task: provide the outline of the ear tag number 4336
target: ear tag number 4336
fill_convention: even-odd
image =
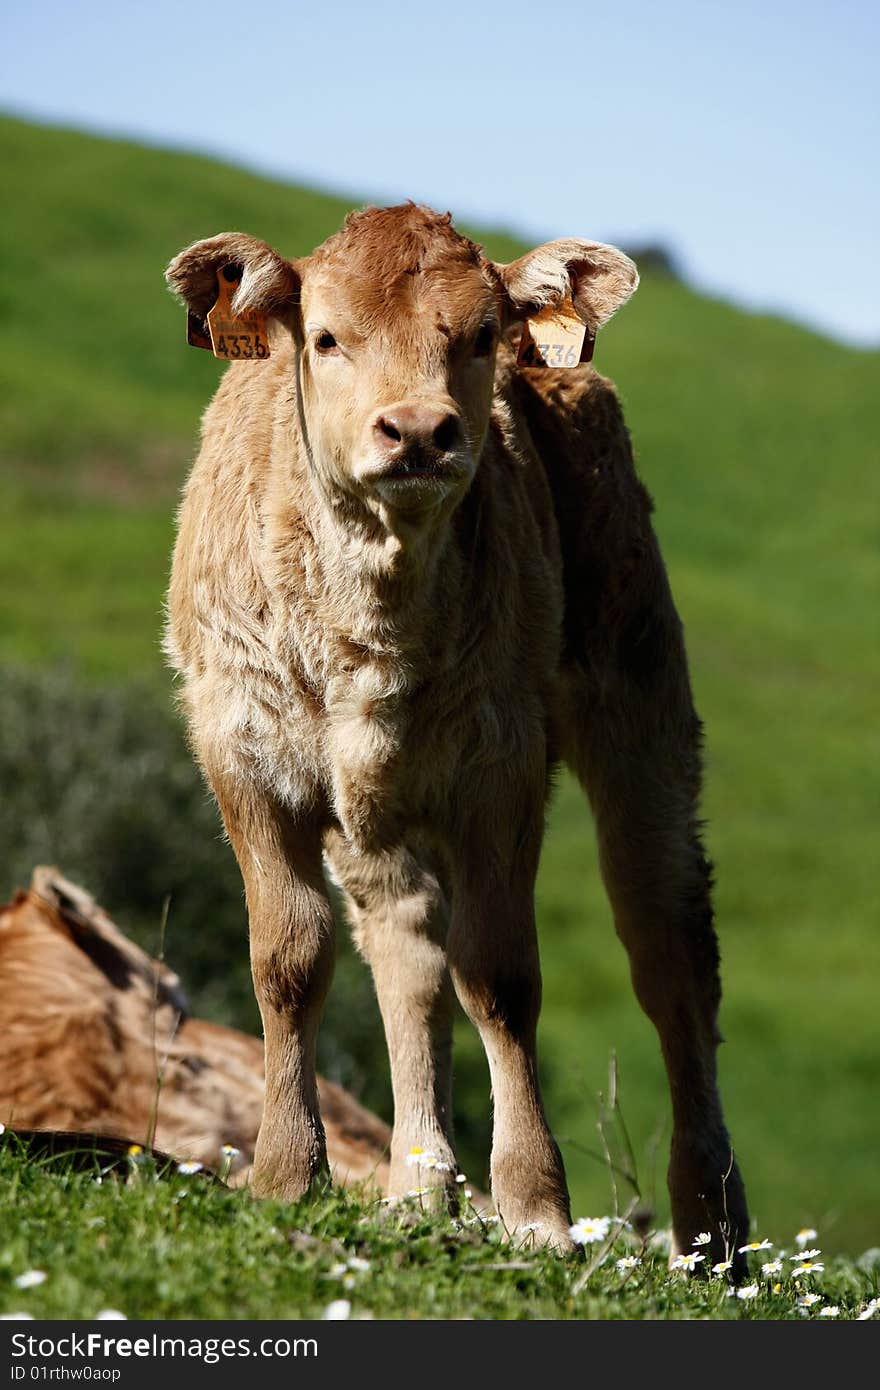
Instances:
[[[524,322],[517,363],[526,366],[568,368],[577,366],[580,362],[592,360],[594,336],[587,333],[587,327],[575,310],[571,297],[567,297],[561,304],[549,306]]]
[[[231,306],[231,300],[240,282],[241,277],[239,267],[226,266],[217,271],[218,298],[207,316],[207,326],[210,337],[211,348],[215,357],[225,360],[265,360],[270,353],[265,317],[258,312],[234,313]]]

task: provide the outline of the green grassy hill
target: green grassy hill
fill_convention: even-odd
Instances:
[[[686,628],[698,704],[707,726],[709,846],[718,871],[717,903],[724,967],[722,1080],[758,1227],[784,1233],[806,1223],[819,1228],[825,1247],[855,1251],[880,1242],[876,1173],[880,1120],[877,1102],[877,715],[879,551],[875,509],[878,355],[847,349],[777,319],[756,317],[697,295],[672,279],[647,274],[638,295],[598,339],[596,366],[616,380],[625,403],[642,475],[657,503],[657,525]],[[157,644],[176,494],[194,448],[198,419],[219,378],[219,363],[185,347],[183,315],[163,287],[163,265],[188,241],[226,229],[248,229],[291,254],[304,253],[338,226],[347,204],[202,159],[5,120],[0,125],[8,204],[2,227],[6,366],[0,463],[0,660],[36,664],[67,660],[91,678],[140,676],[171,702]],[[596,1102],[612,1048],[619,1056],[622,1100],[647,1188],[665,1211],[663,1179],[667,1101],[654,1037],[637,1009],[594,866],[589,818],[578,792],[564,780],[553,813],[538,892],[546,993],[542,1033],[548,1107],[566,1156],[578,1215],[608,1209],[608,1175],[586,1151],[597,1149]],[[518,248],[508,237],[486,235],[491,254],[507,258]]]

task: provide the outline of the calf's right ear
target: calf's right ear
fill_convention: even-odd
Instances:
[[[191,245],[173,259],[165,272],[166,281],[171,289],[195,315],[203,320],[217,299],[217,271],[233,266],[240,273],[240,283],[230,305],[234,313],[257,312],[284,320],[299,297],[299,278],[295,266],[262,241],[243,233],[224,233]]]

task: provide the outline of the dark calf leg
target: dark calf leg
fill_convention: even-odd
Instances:
[[[696,817],[701,775],[700,726],[691,703],[683,650],[674,644],[665,653],[666,668],[648,691],[621,670],[604,686],[601,703],[583,675],[571,678],[565,735],[566,757],[588,791],[596,820],[602,871],[619,935],[628,952],[634,988],[640,1004],[657,1029],[670,1085],[673,1127],[669,1180],[675,1253],[691,1251],[696,1234],[707,1230],[713,1239],[705,1254],[708,1263],[732,1256],[736,1272],[744,1273],[745,1261],[734,1252],[750,1235],[744,1189],[724,1122],[716,1075],[717,1016],[720,999],[719,956],[711,903],[711,871],[701,845]]]

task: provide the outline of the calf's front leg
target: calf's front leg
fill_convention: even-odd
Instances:
[[[347,912],[358,948],[370,963],[387,1040],[394,1100],[394,1118],[388,1196],[401,1197],[415,1188],[449,1192],[455,1190],[455,1161],[452,1144],[451,1063],[453,996],[446,963],[445,946],[448,924],[446,905],[437,879],[402,846],[377,855],[353,855],[339,834],[328,838],[327,853],[333,872],[345,889]]]
[[[541,983],[533,897],[538,845],[531,854],[520,845],[510,856],[504,871],[491,867],[496,860],[492,852],[474,855],[456,881],[447,954],[459,1001],[480,1034],[489,1065],[494,1106],[491,1175],[493,1200],[506,1229],[515,1238],[530,1238],[561,1251],[571,1250],[569,1198],[561,1155],[547,1125],[539,1086],[536,1035],[541,998]]]
[[[306,820],[299,820],[270,797],[253,788],[230,784],[228,777],[214,775],[211,780],[244,880],[248,910],[252,975],[264,1030],[266,1085],[263,1117],[257,1141],[251,1181],[255,1194],[293,1200],[301,1196],[316,1179],[327,1173],[326,1141],[319,1110],[316,1074],[316,1034],[334,963],[334,924],[322,874],[320,828]]]

